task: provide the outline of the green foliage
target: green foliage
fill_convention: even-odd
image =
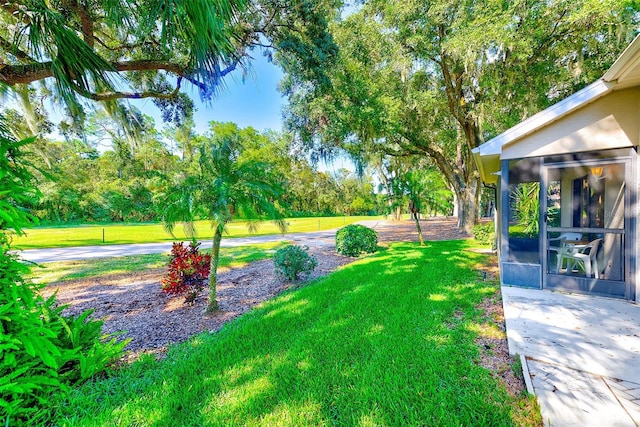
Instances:
[[[495,245],[495,228],[493,222],[486,222],[488,223],[479,224],[475,225],[472,230],[472,233],[476,241],[483,245],[491,245],[493,248]]]
[[[137,97],[119,91],[120,79],[126,81],[125,86],[136,91],[166,98],[159,105],[165,112],[177,110],[180,106],[181,97],[176,94],[170,97],[171,85],[164,75],[157,73],[161,69],[181,70],[178,86],[184,76],[201,88],[203,96],[210,95],[219,85],[223,72],[222,67],[236,62],[245,45],[238,47],[239,40],[231,29],[246,9],[246,3],[240,0],[222,2],[174,1],[169,4],[162,2],[143,2],[134,7],[118,2],[108,1],[94,4],[91,12],[71,5],[42,2],[20,2],[18,7],[0,15],[4,27],[11,27],[1,35],[12,42],[1,46],[2,53],[19,52],[7,73],[0,80],[14,86],[16,78],[21,83],[30,83],[49,77],[55,78],[49,87],[66,106],[73,117],[80,118],[84,112],[78,96],[107,102],[106,109],[116,111],[114,99]],[[138,68],[136,60],[149,62],[162,57],[170,66]],[[109,46],[97,42],[94,28],[110,38]],[[115,77],[118,72],[114,66],[115,62],[128,64],[128,72]],[[35,69],[48,71],[35,76],[30,74]]]
[[[27,146],[32,164],[55,180],[50,182],[41,172],[36,173],[37,185],[43,195],[39,200],[31,199],[28,206],[43,224],[134,222],[154,222],[162,220],[162,200],[169,187],[182,176],[197,172],[200,148],[206,144],[209,136],[197,135],[192,128],[176,128],[169,134],[179,139],[183,158],[175,156],[159,137],[150,118],[138,112],[134,116],[140,122],[134,138],[130,138],[106,114],[90,114],[87,119],[88,140],[53,141],[39,140]],[[341,214],[356,215],[382,212],[381,206],[376,202],[371,176],[358,177],[355,173],[344,170],[333,173],[318,171],[307,158],[295,152],[295,144],[290,135],[271,131],[259,132],[250,127],[240,129],[233,123],[217,123],[214,130],[218,137],[235,133],[245,146],[245,157],[260,163],[269,162],[281,178],[281,185],[286,189],[278,200],[287,216],[331,216]],[[100,153],[91,146],[106,138],[113,141],[113,149]],[[25,122],[26,117],[11,109],[12,119],[19,123]],[[26,134],[28,129],[11,129],[14,133]],[[188,131],[188,141],[181,135]]]
[[[107,342],[101,340],[101,323],[87,319],[91,312],[86,312],[76,318],[61,315],[63,307],[57,307],[55,296],[45,300],[39,293],[40,287],[25,279],[28,268],[10,251],[9,227],[18,234],[33,221],[32,215],[23,206],[38,194],[33,184],[33,176],[21,148],[31,140],[17,142],[9,138],[0,119],[0,213],[0,415],[0,423],[8,425],[29,425],[46,423],[52,407],[63,397],[59,395],[68,391],[70,386],[77,384],[104,370],[109,362],[120,354],[126,342],[118,343],[113,339]]]
[[[540,226],[539,222],[540,214],[540,182],[532,182],[530,183],[521,183],[512,188],[510,195],[510,205],[513,215],[522,229],[523,233],[529,237],[533,237],[539,235]]]
[[[377,233],[375,230],[359,224],[352,224],[338,230],[336,234],[336,249],[337,253],[347,256],[356,257],[363,253],[372,253],[377,251]]]
[[[251,130],[242,130],[232,123],[220,123],[212,122],[210,133],[200,146],[198,152],[197,166],[185,177],[179,180],[166,196],[164,203],[163,221],[167,230],[172,233],[176,223],[181,222],[190,238],[195,236],[194,222],[198,219],[208,219],[214,232],[209,280],[209,304],[207,311],[211,313],[217,309],[216,293],[217,279],[217,269],[220,252],[220,244],[225,227],[235,218],[245,219],[250,231],[254,231],[260,222],[266,219],[273,220],[283,233],[286,228],[281,206],[278,202],[283,192],[282,181],[272,161],[257,161],[256,156],[256,149]]]
[[[54,297],[44,300],[38,293],[40,288],[22,279],[24,267],[15,257],[4,252],[0,256],[0,303],[0,354],[0,413],[4,414],[1,421],[10,425],[32,425],[46,422],[51,410],[70,388],[105,370],[111,362],[119,357],[127,341],[117,342],[114,337],[102,337],[101,328],[102,322],[88,319],[91,312],[87,311],[77,317],[61,315],[63,308],[57,306]]]
[[[172,248],[167,276],[161,280],[162,292],[170,294],[185,295],[185,302],[193,302],[200,292],[206,285],[210,272],[211,256],[200,253],[199,249],[200,243],[192,241],[187,248],[183,242],[175,242]]]
[[[397,157],[413,155],[428,156],[446,179],[447,187],[455,192],[461,228],[469,232],[476,220],[479,178],[471,151],[487,138],[495,135],[599,78],[637,33],[640,7],[636,0],[532,1],[528,2],[480,0],[470,2],[442,0],[423,1],[368,0],[330,26],[341,53],[328,71],[332,84],[320,88],[307,82],[295,68],[282,67],[286,74],[283,85],[289,98],[286,115],[287,124],[309,148],[319,155],[331,154],[341,149],[361,160],[367,160],[374,154],[390,154]]]
[[[414,168],[404,173],[403,180],[404,189],[417,212],[426,215],[430,213],[435,214],[448,214],[453,211],[453,194],[448,187],[442,174],[435,167],[425,167],[420,162]]]
[[[21,275],[26,271],[15,257],[6,253],[5,247],[0,254],[0,318],[0,401],[0,413],[4,414],[0,422],[5,423],[22,423],[38,414],[43,406],[48,406],[47,395],[64,387],[58,376],[59,361],[66,356],[55,344],[56,333],[46,326],[41,315],[49,310],[48,303],[38,296],[36,287],[22,280]]]
[[[64,132],[82,129],[87,110],[93,107],[91,101],[99,101],[111,117],[127,127],[133,123],[124,116],[122,99],[151,98],[167,122],[181,123],[194,113],[193,101],[181,89],[187,83],[197,90],[203,100],[209,101],[224,88],[223,80],[232,72],[247,72],[255,50],[261,50],[272,59],[276,49],[279,61],[294,64],[300,72],[321,84],[325,84],[324,65],[336,56],[336,48],[327,30],[329,18],[338,15],[340,3],[335,1],[314,0],[289,4],[268,0],[249,2],[245,0],[208,1],[198,0],[142,1],[132,7],[130,2],[108,0],[92,3],[90,8],[73,3],[40,1],[15,1],[0,10],[0,39],[7,41],[0,44],[0,57],[12,59],[3,61],[3,71],[0,75],[0,88],[31,84],[35,96],[46,94],[65,107],[71,120],[60,125]]]
[[[296,281],[300,275],[308,275],[314,270],[317,265],[317,261],[316,258],[308,253],[308,247],[293,245],[289,245],[276,251],[273,259],[276,271],[279,274],[289,281]]]
[[[118,360],[129,340],[118,340],[116,334],[106,336],[102,334],[103,320],[95,320],[91,318],[93,310],[87,310],[78,315],[63,315],[62,313],[66,306],[57,306],[45,318],[49,327],[56,332],[58,347],[67,351],[69,356],[64,364],[60,363],[59,377],[65,384],[76,385],[85,381],[105,371],[113,362]]]
[[[33,142],[33,138],[20,141],[11,140],[0,115],[0,232],[0,244],[7,244],[7,230],[12,230],[19,235],[23,234],[22,229],[38,221],[24,206],[29,204],[40,195],[33,183],[33,176],[29,168],[29,160],[24,152],[23,146]]]
[[[561,225],[560,208],[557,206],[550,206],[547,210],[547,226],[550,227],[560,227]]]

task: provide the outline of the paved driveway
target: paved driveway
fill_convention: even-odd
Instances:
[[[22,258],[31,262],[42,263],[56,261],[64,261],[99,258],[148,254],[170,252],[173,242],[156,243],[111,245],[59,248],[26,250],[19,252]],[[222,238],[221,247],[234,247],[262,243],[282,241],[289,241],[312,247],[329,246],[335,244],[335,230],[326,230],[326,231],[249,237],[243,238]],[[211,248],[212,244],[211,240],[201,241],[201,248]]]
[[[38,263],[110,257],[170,252],[172,242],[161,243],[112,245],[26,250],[21,252],[22,259]],[[281,241],[290,241],[294,243],[311,247],[330,247],[335,245],[335,234],[337,229],[303,233],[289,233],[282,235],[257,236],[242,238],[222,238],[221,247],[231,247],[261,243]],[[407,220],[398,222],[377,219],[357,222],[374,229],[378,232],[379,242],[410,241],[417,241],[418,237],[414,221]],[[457,239],[468,237],[457,232],[457,220],[453,218],[445,218],[440,217],[421,220],[425,240],[436,240]],[[201,242],[201,248],[210,248],[212,243],[209,239]]]

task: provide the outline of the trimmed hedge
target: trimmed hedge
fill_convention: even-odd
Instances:
[[[338,230],[336,234],[336,249],[337,253],[348,256],[355,257],[359,256],[362,253],[372,253],[377,251],[377,233],[375,230],[359,224],[352,224]]]

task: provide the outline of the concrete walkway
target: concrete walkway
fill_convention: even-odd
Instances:
[[[511,287],[502,287],[502,294],[510,353],[524,356],[523,368],[530,389],[538,398],[545,424],[552,426],[640,426],[640,307],[630,302],[606,298]]]
[[[37,263],[42,263],[56,261],[64,261],[147,254],[170,252],[173,242],[162,242],[160,243],[109,245],[76,247],[25,250],[19,252],[22,259]],[[334,245],[336,229],[316,232],[284,234],[238,238],[222,238],[221,247],[233,247],[263,243],[283,241],[290,241],[296,244],[312,247],[322,247]],[[211,240],[201,241],[201,248],[211,248],[212,244]]]

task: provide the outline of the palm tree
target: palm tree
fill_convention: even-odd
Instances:
[[[193,175],[188,176],[177,185],[168,197],[163,219],[166,229],[171,232],[176,222],[183,222],[187,235],[195,238],[194,219],[205,218],[210,220],[214,232],[209,281],[210,297],[206,313],[213,313],[219,308],[216,297],[217,271],[221,241],[226,225],[236,217],[244,219],[248,221],[250,231],[255,231],[260,220],[272,219],[284,233],[285,223],[276,201],[280,198],[282,192],[272,165],[267,162],[259,162],[243,156],[244,149],[240,135],[236,132],[222,132],[206,140],[199,150],[198,167]]]
[[[421,246],[425,246],[419,217],[423,210],[430,204],[438,210],[443,208],[452,197],[451,191],[446,188],[446,184],[441,174],[433,168],[427,167],[408,171],[402,175],[400,184],[409,200],[409,209],[411,212],[411,217],[415,222]]]
[[[411,218],[414,219],[419,238],[421,247],[425,245],[419,217],[422,209],[422,196],[425,189],[422,182],[424,178],[420,172],[407,171],[405,174],[403,183],[409,199],[409,209]]]

